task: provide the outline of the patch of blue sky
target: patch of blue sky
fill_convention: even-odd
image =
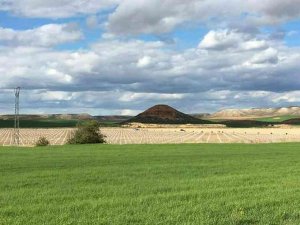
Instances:
[[[300,46],[300,20],[295,20],[297,21],[294,21],[287,23],[283,26],[287,33],[284,40],[285,40],[286,45],[290,46],[291,47],[296,47]]]
[[[175,39],[177,48],[180,50],[185,49],[193,48],[197,47],[206,34],[209,32],[208,28],[201,26],[192,26],[194,27],[186,28],[188,29],[182,28],[177,29],[171,34],[174,39]]]
[[[10,28],[16,30],[25,30],[30,29],[41,26],[47,24],[52,23],[52,20],[48,19],[39,19],[25,18],[12,15],[7,12],[0,11],[0,27],[6,28]]]
[[[83,28],[83,38],[77,41],[69,43],[62,44],[55,47],[56,50],[71,51],[80,50],[89,49],[92,44],[97,42],[101,40],[101,37],[103,33],[103,31],[99,29],[89,29]]]
[[[294,20],[281,25],[279,25],[275,27],[264,27],[259,30],[263,33],[263,34],[272,36],[282,37],[283,40],[285,44],[289,47],[299,47],[300,45],[300,20]]]
[[[77,23],[79,24],[83,22],[81,21],[85,21],[85,16],[78,16],[70,18],[62,19],[53,19],[37,18],[33,18],[21,17],[15,16],[6,12],[1,12],[0,10],[0,26],[4,28],[10,28],[16,30],[24,30],[33,29],[44,25],[51,24],[60,24],[73,23]]]

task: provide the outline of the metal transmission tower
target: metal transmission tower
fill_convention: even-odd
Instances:
[[[19,119],[19,101],[20,91],[20,87],[18,87],[14,89],[15,97],[15,110],[14,127],[14,145],[19,145],[20,143],[20,134],[19,130],[20,126]]]

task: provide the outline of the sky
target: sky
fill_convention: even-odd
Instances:
[[[0,114],[10,114],[14,112],[14,87],[21,86],[20,105],[22,113],[89,113],[93,115],[134,115],[156,104],[168,104],[186,113],[214,112],[226,108],[280,107],[300,105],[300,0],[137,0],[0,0]]]

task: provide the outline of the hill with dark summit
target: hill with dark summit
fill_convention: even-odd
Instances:
[[[196,118],[178,111],[175,109],[167,105],[157,105],[148,109],[142,113],[126,121],[126,123],[134,123],[132,122],[141,123],[162,124],[211,124],[212,122],[199,119]]]

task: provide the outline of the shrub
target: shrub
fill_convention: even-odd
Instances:
[[[77,125],[77,129],[71,136],[68,141],[68,144],[88,144],[101,143],[105,143],[105,137],[100,131],[100,125],[97,121],[91,120],[93,121],[88,121]]]
[[[47,146],[51,143],[44,137],[40,137],[36,143],[36,146]]]

